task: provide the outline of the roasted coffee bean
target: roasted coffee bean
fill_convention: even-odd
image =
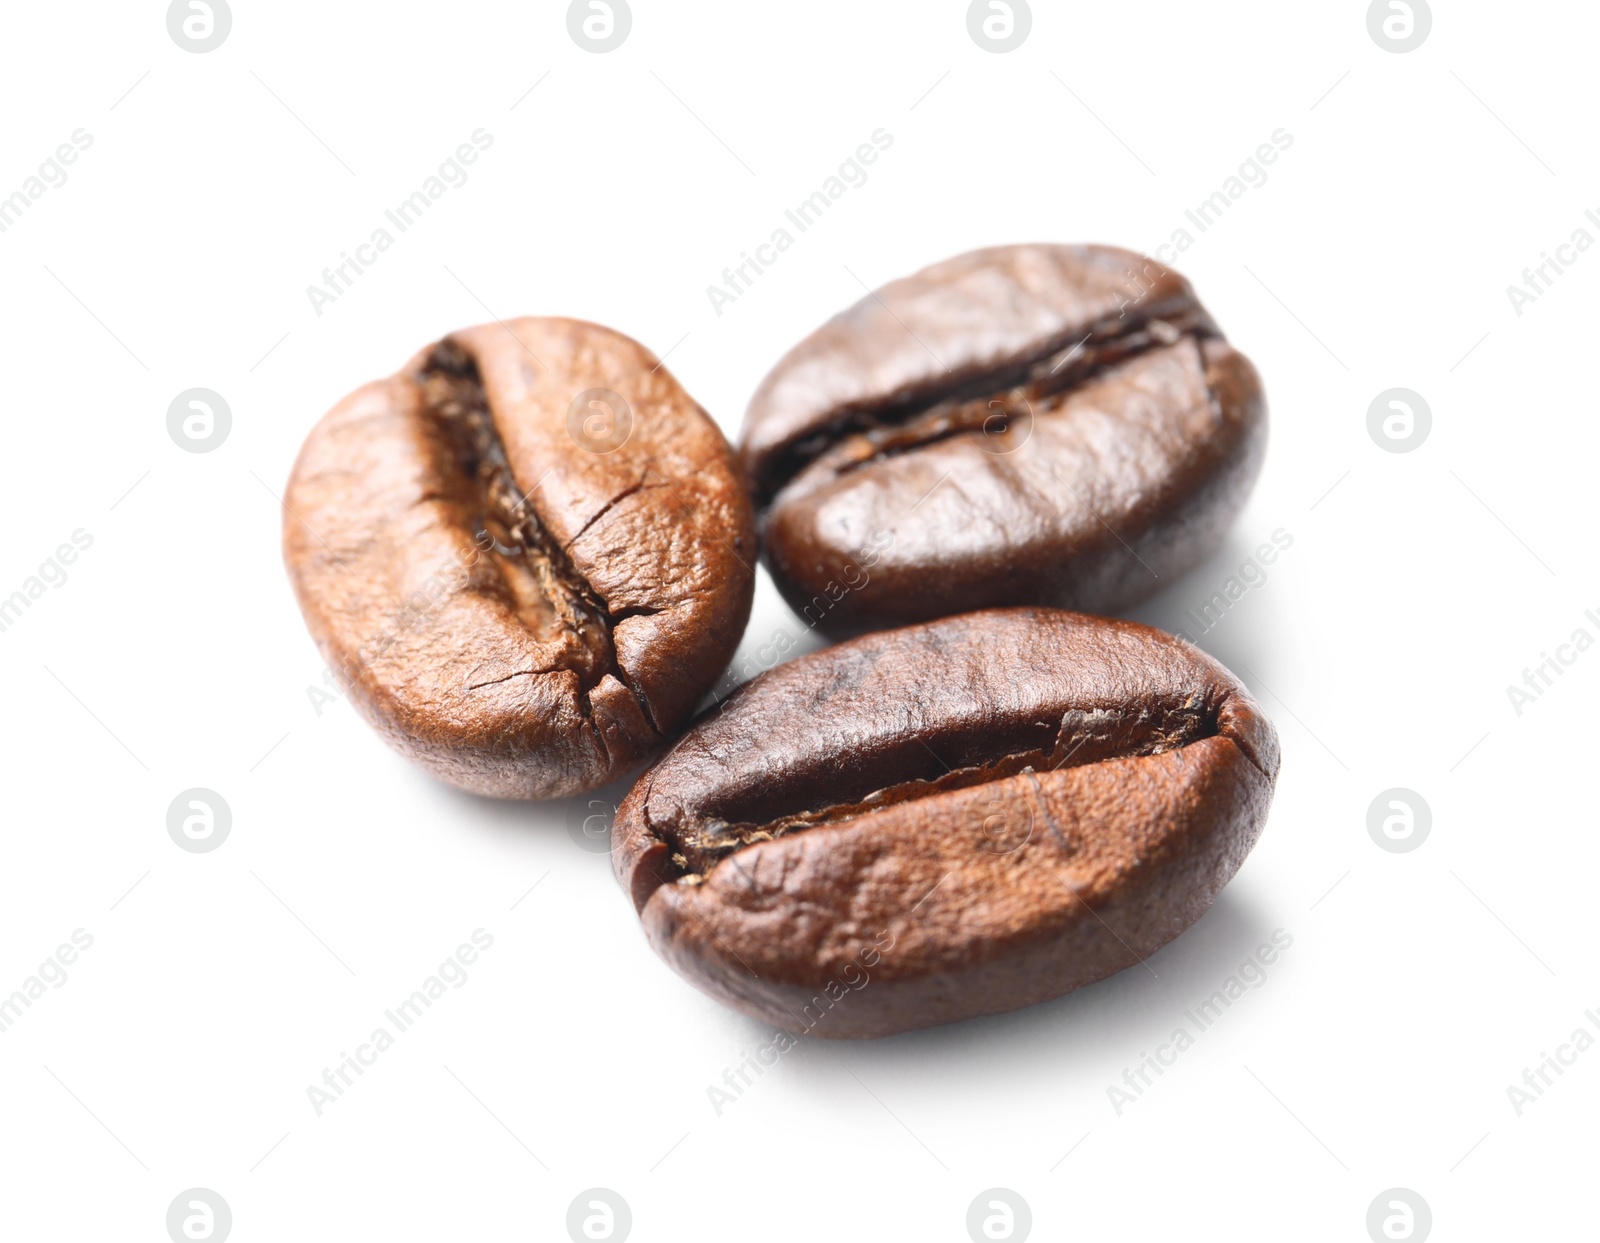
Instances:
[[[1180,640],[1140,625],[1044,608],[979,612],[869,635],[797,659],[757,678],[694,726],[633,788],[616,816],[612,859],[655,950],[697,987],[739,1011],[782,1028],[825,1037],[877,1036],[1012,1009],[1058,996],[1139,962],[1194,923],[1238,869],[1262,830],[1280,762],[1276,732],[1242,685],[1214,660]]]
[[[1183,278],[1142,256],[1105,246],[1023,245],[976,251],[936,265],[863,298],[790,351],[763,381],[747,410],[740,459],[762,512],[762,536],[770,568],[788,603],[808,621],[836,634],[999,605],[1044,604],[1102,612],[1129,606],[1192,566],[1219,543],[1254,483],[1264,452],[1267,417],[1258,377],[1248,360],[1228,345]]]
[[[624,775],[650,757],[678,730],[730,659],[749,615],[756,549],[752,517],[728,445],[712,421],[647,349],[617,332],[579,320],[530,318],[458,332],[418,354],[399,374],[357,390],[333,409],[308,436],[285,496],[284,554],[305,618],[327,662],[381,735],[436,776],[478,794],[533,798],[577,794]]]

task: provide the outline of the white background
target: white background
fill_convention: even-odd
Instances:
[[[561,3],[235,3],[231,36],[213,53],[181,51],[147,2],[7,6],[0,77],[0,194],[10,194],[80,126],[94,144],[0,239],[5,447],[0,595],[10,595],[80,527],[94,544],[1,638],[6,828],[0,861],[0,994],[10,993],[80,927],[95,943],[0,1039],[0,1218],[6,1238],[160,1240],[176,1193],[203,1186],[227,1199],[237,1239],[562,1239],[573,1196],[599,1185],[627,1199],[636,1239],[965,1239],[967,1205],[992,1186],[1027,1200],[1035,1238],[1363,1239],[1373,1197],[1400,1186],[1428,1201],[1438,1239],[1570,1238],[1590,1200],[1600,1051],[1586,1054],[1518,1117],[1505,1091],[1600,1007],[1593,951],[1593,709],[1600,654],[1586,653],[1519,716],[1505,691],[1600,608],[1592,551],[1595,251],[1518,316],[1505,289],[1599,211],[1591,66],[1600,14],[1592,5],[1436,4],[1431,36],[1403,56],[1368,37],[1365,3],[1036,4],[1030,38],[1002,56],[968,37],[964,3],[635,4],[630,38],[603,56],[576,47]],[[1141,969],[1032,1010],[871,1043],[804,1041],[717,1115],[706,1089],[772,1033],[695,992],[652,956],[603,856],[574,844],[563,805],[495,804],[438,786],[390,752],[342,701],[314,710],[322,669],[281,569],[279,500],[297,445],[326,407],[452,328],[519,313],[592,317],[652,346],[732,438],[750,392],[784,349],[870,287],[980,244],[1092,240],[1155,249],[1278,128],[1292,147],[1176,264],[1266,379],[1273,439],[1261,481],[1227,546],[1134,614],[1173,629],[1278,527],[1294,545],[1201,642],[1246,679],[1280,728],[1286,760],[1262,843],[1207,918]],[[305,1092],[478,927],[495,938],[472,972],[319,1118]],[[305,291],[481,126],[494,140],[469,176],[319,317]],[[893,147],[738,303],[715,315],[705,291],[881,126]],[[1120,1117],[1106,1091],[1280,927],[1295,939],[1266,977]],[[166,834],[167,805],[189,786],[217,790],[232,808],[233,832],[215,853],[186,854]],[[1413,853],[1386,853],[1367,835],[1367,806],[1388,787],[1412,788],[1432,807],[1432,836]],[[234,427],[214,453],[184,453],[165,430],[172,397],[200,385],[226,397]],[[1386,453],[1367,434],[1368,403],[1396,385],[1425,396],[1434,427],[1416,452]],[[745,652],[802,630],[763,576]]]

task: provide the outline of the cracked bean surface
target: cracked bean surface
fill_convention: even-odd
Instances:
[[[750,507],[725,440],[707,415],[643,346],[603,326],[569,319],[527,318],[457,332],[420,352],[397,375],[366,385],[342,401],[310,432],[284,496],[284,557],[304,615],[329,667],[385,740],[442,779],[481,795],[536,798],[578,794],[625,775],[650,758],[681,725],[731,657],[748,618],[757,550]]]

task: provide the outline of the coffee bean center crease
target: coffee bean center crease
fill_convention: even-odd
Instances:
[[[948,372],[933,384],[838,409],[823,428],[796,443],[774,462],[759,484],[769,498],[798,476],[840,476],[875,462],[962,435],[1001,436],[1038,415],[1048,415],[1059,409],[1067,395],[1139,356],[1190,339],[1197,343],[1220,335],[1206,311],[1190,299],[1151,308],[1138,315],[1125,313],[1097,321],[1085,332],[1051,340],[1003,364],[961,373]]]
[[[553,668],[521,671],[466,688],[472,690],[528,674],[565,669],[577,675],[579,708],[587,718],[590,714],[589,694],[608,674],[630,689],[651,729],[659,732],[645,697],[618,662],[613,638],[616,626],[628,617],[652,615],[660,610],[646,607],[613,612],[576,566],[568,552],[541,523],[527,493],[518,486],[475,362],[466,352],[448,340],[435,347],[420,376],[426,413],[440,432],[454,467],[473,489],[478,509],[477,542],[489,549],[517,615],[539,642],[557,644],[561,653]],[[645,485],[641,483],[608,503],[607,509]]]
[[[696,886],[722,861],[745,847],[812,829],[869,816],[893,806],[1024,775],[1032,775],[1115,760],[1161,755],[1220,734],[1219,708],[1205,696],[1194,695],[1182,702],[1136,710],[1068,709],[1058,722],[1000,723],[976,737],[912,741],[890,760],[900,779],[875,788],[868,773],[835,772],[786,790],[787,798],[762,801],[761,794],[717,810],[723,814],[689,815],[669,824],[652,820],[652,831],[669,845],[680,882]],[[871,764],[872,775],[884,771]]]

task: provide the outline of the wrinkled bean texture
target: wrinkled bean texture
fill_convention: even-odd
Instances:
[[[697,987],[731,1007],[778,1027],[824,1037],[871,1037],[1004,1011],[1058,996],[1139,962],[1193,924],[1237,870],[1262,831],[1280,763],[1276,732],[1243,686],[1216,661],[1184,642],[1142,625],[1047,609],[982,611],[869,635],[797,659],[757,678],[697,723],[634,787],[619,810],[613,838],[613,864],[656,952]]]
[[[837,634],[999,605],[1036,604],[1111,613],[1147,596],[1216,548],[1252,488],[1265,452],[1266,410],[1257,372],[1226,342],[1184,278],[1133,252],[1102,246],[1017,245],[970,252],[891,283],[842,312],[790,351],[765,378],[747,408],[740,460],[761,512],[764,555],[785,599],[809,622]]]
[[[625,775],[652,756],[681,726],[731,657],[748,618],[757,551],[751,511],[728,446],[717,427],[648,350],[620,333],[581,320],[528,318],[461,331],[420,352],[400,373],[356,390],[321,420],[305,443],[285,493],[284,547],[287,566],[310,632],[353,701],[388,742],[442,780],[482,795],[534,798],[576,794]]]

